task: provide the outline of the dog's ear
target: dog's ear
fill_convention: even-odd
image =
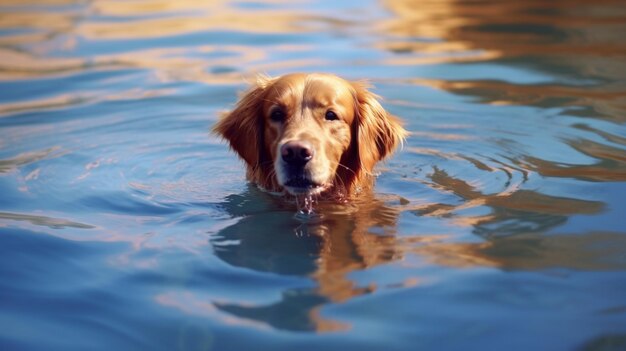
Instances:
[[[358,148],[357,148],[361,167],[367,172],[371,172],[376,163],[392,153],[400,143],[402,143],[408,132],[402,126],[398,118],[388,113],[380,104],[377,96],[367,90],[367,85],[361,82],[352,82],[355,92],[356,128]]]
[[[233,110],[224,114],[213,128],[213,132],[221,136],[229,142],[231,148],[253,169],[258,167],[261,160],[261,153],[263,149],[263,144],[264,120],[262,114],[263,98],[265,90],[270,83],[272,79],[268,77],[259,76],[255,84],[242,95]]]

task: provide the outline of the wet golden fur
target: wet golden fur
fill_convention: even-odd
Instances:
[[[286,191],[292,194],[321,194],[351,196],[363,189],[369,189],[373,183],[372,171],[376,163],[390,155],[407,134],[398,119],[385,111],[374,94],[370,93],[363,83],[347,81],[334,75],[324,74],[304,74],[298,73],[275,78],[261,77],[240,99],[233,110],[225,114],[214,127],[214,132],[226,139],[247,165],[247,178],[266,190],[278,192]],[[294,174],[285,162],[285,144],[303,143],[310,147],[311,158],[296,174],[302,185],[291,186]]]

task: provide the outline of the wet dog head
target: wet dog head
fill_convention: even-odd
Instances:
[[[230,142],[231,147],[241,156],[248,166],[248,179],[267,189],[276,191],[285,190],[293,195],[308,194],[312,195],[338,189],[349,194],[370,175],[374,165],[392,152],[406,133],[396,118],[388,114],[363,84],[347,81],[333,75],[323,74],[292,74],[277,78],[260,78],[254,87],[244,94],[233,111],[228,112],[213,129]]]

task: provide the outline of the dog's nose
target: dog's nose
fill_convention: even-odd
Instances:
[[[301,141],[291,141],[286,143],[281,146],[281,154],[282,158],[287,164],[297,166],[302,166],[312,159],[314,155],[314,151],[312,147],[309,143]]]

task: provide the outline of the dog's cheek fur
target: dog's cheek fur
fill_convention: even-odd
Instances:
[[[279,130],[275,127],[268,125],[267,124],[265,130],[263,131],[264,135],[264,139],[265,147],[268,153],[268,158],[271,162],[277,159],[278,148],[279,134]]]
[[[218,122],[213,129],[213,131],[228,141],[231,148],[251,167],[256,167],[260,162],[260,156],[257,148],[262,145],[262,134],[258,133],[264,129],[264,122],[260,115],[260,107],[258,103],[263,92],[263,89],[259,87],[254,87],[246,93],[237,104],[234,110],[224,115]]]
[[[336,122],[331,125],[326,138],[327,142],[326,149],[326,156],[333,168],[332,171],[335,173],[339,163],[342,163],[341,159],[348,149],[351,142],[351,135],[350,126],[341,122]]]
[[[404,139],[406,132],[396,117],[389,114],[380,104],[377,100],[375,95],[369,92],[362,85],[356,85],[357,97],[357,116],[356,141],[358,145],[359,160],[364,171],[371,172],[375,164],[391,154]]]
[[[221,136],[228,141],[230,146],[245,162],[247,166],[247,176],[249,180],[267,189],[275,189],[275,182],[269,175],[273,170],[271,153],[266,144],[265,138],[266,124],[262,109],[262,104],[267,82],[259,82],[241,97],[234,110],[224,115],[213,128],[213,132]]]
[[[335,184],[341,186],[346,193],[350,193],[353,185],[359,181],[360,175],[361,163],[358,158],[359,157],[356,126],[356,121],[354,121],[350,126],[346,126],[344,130],[337,133],[338,138],[341,138],[343,147],[343,151],[339,158],[339,165],[336,171],[336,179]]]
[[[355,117],[350,128],[351,138],[350,144],[340,160],[342,166],[338,168],[337,175],[345,185],[347,192],[352,193],[358,187],[372,185],[370,179],[375,164],[391,154],[402,141],[407,133],[397,118],[386,112],[377,100],[376,96],[368,91],[364,84],[356,82],[352,84],[354,91],[354,105]]]

